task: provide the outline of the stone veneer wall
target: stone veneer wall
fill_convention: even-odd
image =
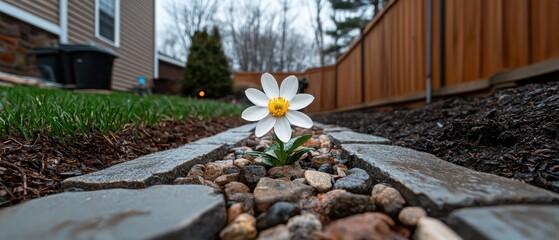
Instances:
[[[52,46],[58,44],[59,37],[46,31],[7,15],[0,13],[0,71],[5,72],[23,75],[39,76],[39,72],[36,65],[35,56],[28,54],[29,50],[36,47],[43,47]]]

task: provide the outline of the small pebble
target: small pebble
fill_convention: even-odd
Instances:
[[[400,210],[405,206],[406,202],[402,195],[395,189],[384,184],[376,184],[373,188],[371,196],[376,206],[382,211],[392,216],[393,217],[397,218]]]
[[[288,220],[287,227],[292,238],[297,240],[310,239],[313,232],[322,230],[322,225],[319,219],[313,214],[307,213],[308,214],[299,215],[292,218]]]
[[[415,233],[414,239],[421,240],[463,240],[456,233],[443,223],[439,220],[433,218],[427,217],[423,217],[419,219]]]
[[[239,158],[235,160],[234,161],[233,163],[237,168],[242,169],[244,166],[249,165],[252,163],[250,160],[243,158]]]
[[[419,207],[404,207],[400,212],[398,216],[398,220],[404,224],[410,226],[416,226],[420,218],[428,216],[426,212],[423,208]]]
[[[241,214],[243,213],[243,204],[241,203],[236,203],[232,205],[227,209],[227,224],[229,224]]]
[[[238,182],[230,182],[225,185],[223,189],[227,199],[231,199],[230,198],[233,194],[240,193],[248,193],[250,189],[249,188],[249,187],[242,183]]]
[[[299,210],[297,206],[291,203],[283,202],[277,202],[264,212],[260,214],[257,218],[257,229],[261,230],[273,227],[279,224],[286,223],[289,219],[291,217],[297,214]]]
[[[356,214],[373,211],[375,210],[375,206],[371,199],[368,195],[364,195],[351,193],[341,189],[337,189],[318,196],[321,206],[321,213],[327,216],[331,219],[337,219],[345,217]]]
[[[199,176],[202,177],[204,176],[204,165],[200,164],[196,164],[191,168],[186,177],[191,178],[191,179]]]
[[[239,173],[234,173],[230,174],[222,175],[218,177],[213,181],[218,185],[221,186],[223,186],[231,182],[236,181],[237,181],[238,177],[239,177]]]
[[[288,179],[294,179],[304,177],[304,172],[306,171],[302,169],[298,162],[294,163],[296,164],[290,165],[281,166],[273,167],[267,171],[270,178],[280,178],[285,177]]]
[[[255,186],[261,178],[266,176],[266,168],[260,165],[248,165],[241,168],[240,177],[240,181],[244,183],[251,188]]]
[[[320,239],[333,239],[356,240],[366,240],[389,239],[396,239],[391,237],[391,229],[395,224],[393,220],[388,216],[381,213],[372,213],[365,213],[351,216],[333,221],[327,226],[325,228],[324,232],[317,233]]]
[[[332,156],[328,155],[319,155],[321,156],[316,156],[311,159],[312,167],[316,169],[318,169],[321,165],[326,164],[332,165],[335,164],[335,160]]]
[[[326,173],[331,174],[335,173],[334,172],[334,171],[331,165],[329,164],[322,164],[318,169],[317,171]]]
[[[285,224],[281,224],[279,225],[265,230],[259,233],[257,240],[290,240],[290,234],[288,229]]]
[[[204,174],[204,178],[208,180],[214,180],[218,177],[226,173],[228,168],[234,165],[232,160],[222,160],[220,161],[210,162],[205,165]]]
[[[329,174],[321,172],[311,170],[307,170],[304,174],[305,178],[309,185],[313,187],[319,192],[323,193],[328,191],[332,189],[332,178]]]
[[[233,222],[224,228],[220,233],[220,238],[224,240],[250,239],[257,237],[257,231],[255,225],[255,219],[251,214],[243,213],[233,220]]]
[[[359,168],[352,168],[347,176],[337,180],[333,187],[336,189],[343,189],[353,193],[362,194],[370,194],[372,187],[372,179],[368,173],[364,170]]]

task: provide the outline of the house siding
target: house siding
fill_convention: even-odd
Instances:
[[[59,0],[39,0],[41,1],[33,0],[0,0],[33,14],[50,22],[55,24],[59,24]]]
[[[68,1],[68,38],[70,43],[91,43],[114,50],[119,55],[113,64],[112,88],[116,90],[126,90],[136,86],[136,77],[140,76],[144,76],[149,79],[153,79],[154,67],[154,15],[155,7],[154,0],[148,1],[120,0],[120,43],[118,48],[100,39],[95,36],[95,0],[89,0],[87,1]]]

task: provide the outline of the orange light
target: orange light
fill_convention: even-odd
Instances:
[[[204,97],[205,96],[205,92],[203,91],[199,91],[199,95],[200,97]]]

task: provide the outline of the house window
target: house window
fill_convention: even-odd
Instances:
[[[118,47],[119,43],[119,0],[96,0],[96,36],[101,39],[110,43],[113,45]]]

